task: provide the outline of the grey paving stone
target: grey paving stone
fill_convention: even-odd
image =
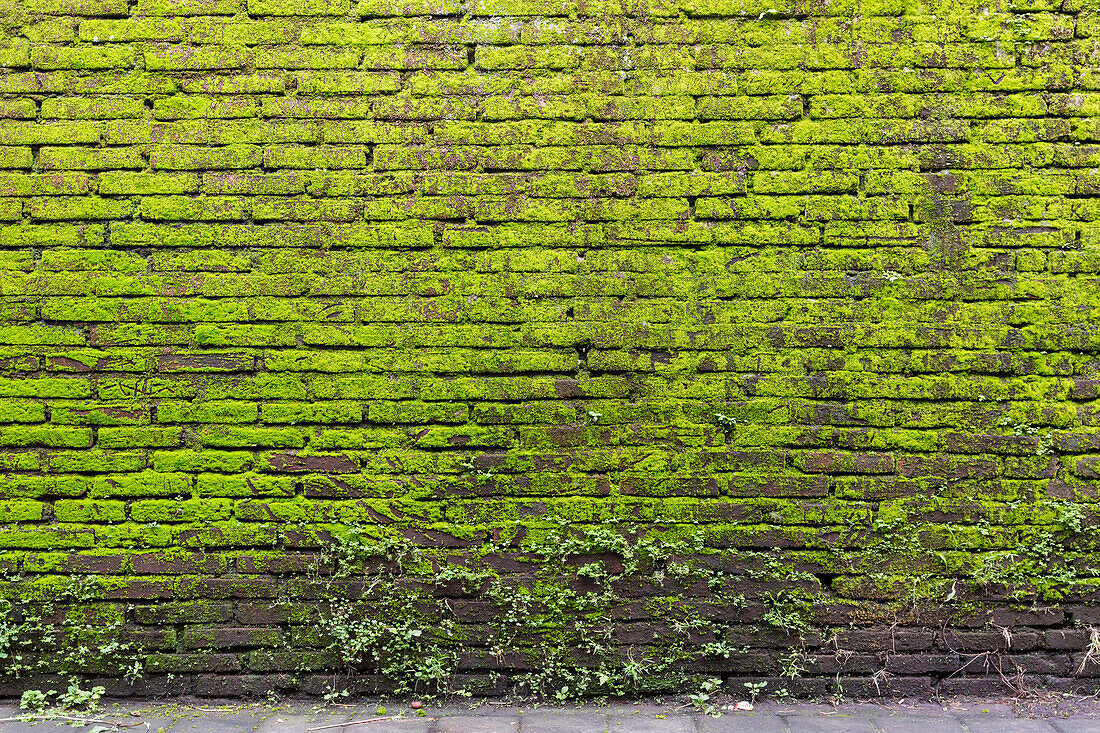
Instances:
[[[1100,733],[1100,706],[1074,710],[1074,718],[1017,719],[1006,705],[976,701],[952,702],[944,706],[873,704],[832,706],[792,703],[782,706],[764,703],[753,712],[728,712],[718,718],[687,713],[671,704],[623,704],[579,706],[562,708],[542,707],[531,710],[509,706],[451,707],[427,710],[427,718],[410,717],[353,725],[346,723],[377,718],[376,705],[320,709],[304,703],[273,709],[263,705],[226,704],[225,708],[204,710],[193,705],[119,704],[108,707],[99,717],[131,723],[148,723],[148,733],[161,728],[170,733],[307,733],[310,728],[334,724],[320,733]],[[86,733],[92,726],[61,727],[54,720],[31,723],[13,721],[0,723],[0,733],[43,733],[55,731]],[[15,717],[19,712],[16,707],[0,705],[0,717]],[[129,717],[128,710],[135,708],[139,715]],[[406,716],[411,711],[398,705]]]
[[[166,716],[144,715],[133,720],[148,723],[148,733],[153,733],[161,728],[170,733],[186,733],[202,729],[196,725],[204,719],[199,717],[171,715]],[[132,730],[145,732],[145,728]]]
[[[433,722],[429,719],[418,719],[404,718],[396,721],[381,721],[358,725],[350,725],[318,732],[319,733],[428,733],[432,728]],[[494,731],[497,729],[484,727],[470,727],[470,731]],[[356,717],[352,720],[362,720],[367,718]],[[304,733],[312,725],[300,730]],[[516,730],[513,725],[511,731]],[[300,733],[296,729],[293,733]]]
[[[876,733],[869,718],[861,717],[838,715],[816,715],[812,716],[794,715],[786,716],[785,719],[792,733]]]
[[[520,718],[509,716],[494,716],[457,715],[438,718],[431,730],[436,733],[517,733],[520,729]],[[373,726],[365,733],[370,733],[376,730]],[[399,730],[408,730],[406,727]]]
[[[330,715],[301,715],[278,714],[268,716],[259,723],[259,727],[255,729],[256,733],[304,733],[309,728],[344,723],[349,720],[348,714]],[[342,733],[348,729],[343,726],[339,728],[330,728],[317,733]]]
[[[1043,720],[1014,718],[986,717],[981,717],[962,715],[959,719],[970,733],[1057,733],[1055,728],[1049,723]]]
[[[611,716],[609,722],[609,733],[695,733],[695,726],[694,721],[691,717],[680,715],[669,715],[663,718],[657,718],[653,715],[639,715],[625,716]]]
[[[883,714],[887,715],[900,712],[885,707],[881,704],[869,703],[842,703],[837,705],[821,706],[825,710],[818,710],[814,713],[824,713],[828,715],[837,715],[868,718]],[[798,705],[797,714],[805,715],[810,714],[810,711],[803,709],[802,705]],[[941,709],[936,709],[933,715],[937,715],[942,713]],[[911,716],[919,717],[919,713],[912,713]]]
[[[927,702],[906,702],[896,704],[885,702],[875,706],[877,709],[874,714],[895,715],[900,715],[914,717],[937,717],[947,713],[942,704]],[[845,706],[841,705],[839,709],[844,710]]]
[[[1007,704],[977,700],[960,703],[951,703],[945,709],[959,717],[966,718],[973,717],[977,718],[1004,717],[1013,718],[1017,716],[1011,707]]]
[[[580,712],[536,711],[521,715],[520,733],[608,733],[609,727],[609,716],[605,714],[595,714]]]
[[[786,733],[787,728],[782,718],[777,715],[768,713],[744,712],[731,712],[718,718],[704,717],[697,718],[697,725],[699,733]]]
[[[172,726],[163,725],[168,732],[175,733],[252,733],[260,721],[248,716],[244,716],[222,713],[212,713],[207,715],[195,716],[190,715],[168,722]],[[150,730],[154,731],[162,724],[156,724],[151,720],[147,719],[150,723]]]
[[[1100,719],[1070,719],[1068,720],[1051,720],[1051,725],[1061,733],[1100,733]]]
[[[967,733],[962,725],[953,717],[944,712],[937,716],[875,715],[870,718],[876,726],[885,733]]]

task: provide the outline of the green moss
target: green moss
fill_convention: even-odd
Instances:
[[[852,0],[809,6],[711,0],[414,2],[407,0],[28,1],[0,55],[0,220],[0,498],[0,659],[24,655],[12,672],[137,676],[212,674],[272,675],[305,688],[336,670],[412,694],[492,690],[494,669],[525,690],[555,698],[708,688],[710,676],[812,676],[806,690],[879,673],[870,649],[846,666],[846,632],[978,631],[987,620],[1046,639],[1087,621],[1097,582],[1092,524],[1100,470],[1097,344],[1097,80],[1080,53],[1097,31],[1080,1],[1028,0],[1008,8]]]

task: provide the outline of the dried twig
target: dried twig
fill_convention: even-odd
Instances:
[[[46,721],[56,720],[77,722],[83,725],[93,724],[110,726],[115,728],[124,729],[148,725],[144,722],[132,723],[124,723],[100,719],[50,714],[29,714],[24,716],[0,718],[0,723],[7,722]]]
[[[890,679],[893,675],[884,668],[873,673],[871,680],[876,689],[876,694],[881,695],[880,682],[884,682]]]
[[[436,718],[405,718],[394,716],[384,716],[375,718],[321,726],[309,728],[305,729],[309,732],[340,728],[348,726],[384,721],[406,721],[417,720],[434,721]]]
[[[1076,675],[1081,675],[1088,665],[1090,661],[1095,662],[1100,661],[1100,629],[1089,625],[1088,629],[1090,636],[1090,640],[1085,652],[1085,654],[1076,670]]]

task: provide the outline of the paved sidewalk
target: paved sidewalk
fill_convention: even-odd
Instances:
[[[320,708],[307,702],[280,704],[219,703],[205,700],[187,703],[106,703],[98,719],[120,724],[105,730],[144,733],[800,733],[1100,733],[1100,703],[1085,701],[1079,705],[1046,708],[1047,717],[1019,717],[1004,703],[978,700],[954,701],[942,704],[916,703],[823,705],[808,703],[778,704],[762,703],[752,712],[730,711],[717,718],[696,714],[681,705],[657,703],[526,707],[488,703],[422,709],[423,716],[406,705],[387,702],[384,715],[375,703]],[[71,727],[60,721],[16,722],[0,722],[2,733],[42,733],[49,730],[90,731],[100,722]],[[0,705],[0,719],[19,714],[16,708]]]

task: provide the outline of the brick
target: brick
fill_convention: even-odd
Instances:
[[[99,500],[59,500],[54,507],[54,514],[60,522],[115,522],[125,520],[125,507],[124,502]]]
[[[341,71],[337,72],[319,71],[309,71],[296,74],[297,89],[300,93],[314,95],[363,94],[395,92],[401,88],[401,80],[398,74],[383,72],[361,72]]]
[[[41,0],[23,0],[23,5],[28,12],[38,14],[92,16],[125,16],[129,13],[125,0],[63,0],[56,2]]]
[[[113,148],[69,147],[46,147],[39,150],[38,163],[43,170],[97,170],[122,169],[142,169],[146,164],[141,149],[135,147]]]
[[[229,74],[212,73],[204,75],[200,74],[178,82],[172,90],[192,94],[247,94],[282,93],[286,91],[286,84],[283,76],[271,72],[255,73],[240,72]],[[188,111],[188,116],[222,116],[210,114],[216,112],[231,111],[235,114],[225,116],[237,116],[241,109],[253,106],[246,101],[236,99],[222,100],[213,99],[209,105],[194,99],[183,103],[163,102],[164,109]],[[242,29],[243,43],[255,38],[251,34],[251,29]],[[154,117],[156,107],[154,103]]]
[[[65,69],[82,70],[121,69],[134,66],[135,50],[128,45],[116,45],[97,47],[70,47],[41,45],[32,48],[30,58],[30,65],[36,70],[54,70]]]
[[[263,100],[261,115],[265,117],[320,118],[353,119],[371,117],[371,103],[361,98],[330,98],[314,99],[292,98],[268,98]]]
[[[255,16],[271,15],[278,16],[298,15],[313,16],[323,16],[328,15],[343,16],[348,14],[351,5],[350,0],[248,0],[248,12]]]
[[[204,196],[200,197],[168,196],[156,197],[147,197],[141,200],[139,214],[143,219],[152,221],[161,220],[239,220],[248,216],[248,201],[235,197]]]
[[[101,137],[102,129],[101,123],[86,121],[41,124],[31,122],[7,122],[0,131],[0,142],[6,145],[39,145],[89,143],[98,143]]]
[[[161,16],[231,15],[239,14],[244,8],[244,0],[139,0],[136,8],[141,15]]]
[[[264,152],[264,164],[274,168],[365,168],[367,151],[365,147],[335,146],[324,145],[317,147],[269,147]]]
[[[91,193],[94,189],[94,180],[89,176],[81,173],[61,174],[24,174],[20,173],[4,174],[0,173],[0,195],[9,196],[78,195]]]
[[[255,117],[258,109],[257,101],[249,98],[225,98],[185,95],[177,95],[155,101],[153,108],[153,117],[162,120],[197,118],[209,118],[226,119]]]
[[[0,147],[0,168],[10,169],[11,168],[23,168],[28,169],[32,167],[33,163],[33,154],[30,148],[10,147]]]
[[[111,119],[141,117],[144,113],[144,108],[140,100],[120,98],[97,99],[93,98],[50,98],[43,102],[41,112],[42,118],[79,119]]]
[[[140,173],[111,171],[99,174],[99,192],[104,195],[167,194],[197,193],[199,189],[199,175],[191,173]]]
[[[117,219],[129,217],[134,208],[131,201],[92,197],[58,197],[56,198],[34,198],[27,200],[25,207],[26,215],[34,219],[52,221],[60,220]],[[3,209],[0,207],[0,217],[3,217]]]
[[[144,52],[145,68],[152,71],[183,71],[217,69],[230,69],[241,68],[249,64],[250,56],[246,52],[215,47],[195,46],[181,46]]]
[[[358,50],[342,49],[334,50],[311,47],[306,48],[294,46],[269,46],[258,50],[255,63],[258,69],[296,69],[316,70],[339,69],[355,69],[359,66],[362,56]]]
[[[262,160],[262,151],[258,146],[248,145],[229,145],[229,146],[210,148],[194,146],[155,146],[149,154],[150,167],[159,170],[244,169],[258,167]]]

